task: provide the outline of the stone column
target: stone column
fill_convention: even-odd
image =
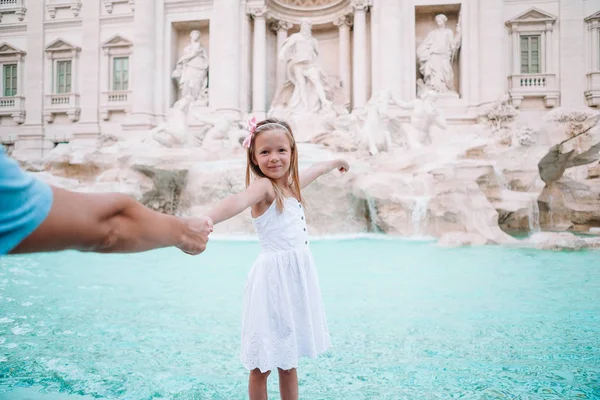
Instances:
[[[345,15],[336,19],[334,23],[339,29],[339,75],[345,99],[346,102],[350,103],[351,99],[351,87],[352,83],[351,62],[350,33],[350,29],[352,22],[350,16]]]
[[[555,64],[554,54],[553,50],[554,46],[554,37],[553,30],[554,32],[554,27],[552,23],[548,22],[546,25],[546,41],[545,50],[547,54],[546,57],[547,62],[546,67],[546,73],[553,73],[556,71]]]
[[[132,112],[130,117],[124,125],[124,129],[135,130],[143,130],[151,128],[154,124],[154,88],[155,38],[155,27],[156,23],[155,18],[155,0],[136,0],[134,18],[133,51],[131,63],[132,108]]]
[[[598,65],[599,57],[598,51],[599,41],[598,35],[599,35],[598,25],[598,21],[594,21],[592,25],[589,30],[591,37],[591,48],[589,52],[590,56],[590,66],[589,64],[590,71],[598,71],[600,66]]]
[[[403,59],[407,57],[406,53],[403,49],[402,38],[402,2],[398,1],[385,2],[385,1],[380,3],[375,4],[374,7],[380,7],[379,15],[380,21],[380,27],[379,31],[380,37],[379,43],[380,65],[379,81],[381,87],[387,88],[397,95],[402,95],[402,74],[403,70],[402,65]]]
[[[266,23],[266,7],[253,7],[249,9],[249,14],[253,17],[254,23],[253,52],[252,75],[252,113],[259,119],[264,119],[266,112]]]
[[[14,156],[18,158],[38,157],[43,156],[44,151],[52,148],[51,144],[44,140],[43,121],[42,117],[44,94],[44,83],[45,76],[44,66],[47,61],[45,59],[44,48],[47,43],[44,34],[44,17],[45,7],[30,7],[27,11],[27,23],[26,38],[27,42],[25,68],[25,74],[18,78],[24,80],[23,88],[26,110],[25,122],[16,139]]]
[[[556,22],[560,29],[560,65],[559,70],[563,72],[560,77],[560,105],[563,107],[583,107],[585,104],[585,80],[584,41],[582,24],[585,17],[583,0],[560,1],[559,21]],[[546,49],[550,47],[549,43]]]
[[[77,68],[78,76],[73,76],[74,80],[81,79],[81,85],[75,86],[80,97],[80,103],[81,113],[79,122],[74,132],[74,138],[77,142],[94,140],[100,134],[99,121],[99,97],[100,89],[99,85],[100,67],[100,0],[86,0],[86,7],[82,7],[81,15],[82,19],[82,46],[79,63],[80,68]]]
[[[370,61],[368,65],[369,71],[368,76],[369,78],[367,92],[372,94],[382,89],[385,84],[383,83],[381,73],[382,45],[388,38],[381,36],[381,15],[382,7],[385,2],[373,4],[369,9],[369,28],[367,44],[367,52],[370,56]]]
[[[210,23],[210,65],[209,70],[210,104],[213,109],[232,118],[238,118],[240,111],[240,68],[241,58],[240,27],[241,23],[240,16],[240,0],[221,0],[213,2],[213,11]]]
[[[506,34],[503,14],[504,4],[504,0],[479,0],[479,25],[477,33],[471,30],[471,34],[477,34],[479,37],[479,46],[475,50],[479,55],[480,98],[479,101],[483,103],[499,99],[503,94],[505,90],[507,77],[502,66],[503,64],[504,55],[500,47],[489,45],[493,43],[502,43]],[[518,46],[512,50],[513,57],[519,53],[519,46],[517,33],[514,31],[517,27],[513,27],[513,31],[510,40],[512,40],[512,46]],[[514,62],[508,75],[520,73],[518,57]]]
[[[241,25],[239,42],[241,43],[240,50],[240,77],[239,104],[240,110],[244,113],[251,111],[251,73],[252,27],[252,22],[250,17],[247,13],[246,4],[240,4]]]
[[[367,89],[368,85],[367,78],[368,63],[367,54],[367,41],[366,18],[366,14],[369,4],[369,0],[353,0],[351,4],[354,9],[353,66],[353,109],[359,109],[365,107],[367,100]]]
[[[549,73],[549,70],[547,66],[548,64],[548,53],[547,49],[549,48],[548,44],[550,44],[547,40],[547,31],[545,30],[541,33],[540,40],[540,47],[545,50],[543,50],[542,57],[540,57],[540,70]]]
[[[288,30],[292,28],[293,24],[290,22],[282,20],[279,20],[272,25],[272,30],[276,31],[277,38],[277,42],[276,49],[277,47],[277,52],[276,56],[278,57],[279,51],[282,47],[284,42],[288,36]],[[286,78],[286,64],[284,60],[279,60],[277,57],[276,78],[276,88],[278,89],[282,87],[285,82]]]
[[[517,25],[511,24],[511,33],[512,49],[511,53],[512,59],[511,71],[510,75],[517,75],[521,73],[520,66],[520,49],[518,28]]]

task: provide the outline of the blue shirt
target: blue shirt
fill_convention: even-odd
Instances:
[[[21,169],[16,161],[8,157],[0,145],[0,255],[8,253],[34,231],[47,217],[52,205],[53,195],[50,186],[35,178]]]

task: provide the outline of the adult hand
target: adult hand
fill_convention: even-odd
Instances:
[[[186,226],[184,232],[181,242],[177,247],[186,254],[195,255],[201,254],[206,249],[206,245],[209,239],[209,235],[213,230],[213,222],[211,218],[206,216],[195,218],[184,218],[185,226]]]

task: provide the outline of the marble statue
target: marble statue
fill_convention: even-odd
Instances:
[[[453,63],[461,44],[461,33],[460,16],[455,35],[450,28],[446,28],[447,17],[443,14],[439,14],[434,18],[438,28],[430,32],[417,49],[417,58],[419,65],[419,70],[423,77],[425,85],[430,89],[438,93],[457,93],[454,82]]]
[[[366,114],[364,124],[360,132],[359,141],[359,147],[368,149],[369,153],[373,155],[377,154],[382,151],[389,151],[392,146],[392,140],[389,128],[389,120],[388,107],[391,102],[395,102],[394,97],[390,91],[385,89],[373,94],[366,106]]]
[[[184,49],[182,57],[177,62],[176,67],[171,76],[177,80],[180,92],[180,99],[190,97],[198,106],[208,106],[208,73],[209,61],[205,50],[200,43],[200,32],[194,29],[190,34],[190,42]]]
[[[317,64],[319,53],[318,42],[312,35],[312,30],[310,21],[303,21],[299,32],[292,35],[285,40],[279,52],[279,58],[286,62],[286,81],[276,94],[272,103],[273,108],[282,107],[288,110],[300,110],[310,112],[318,112],[332,108],[332,95],[328,95],[328,89],[327,78]]]
[[[359,148],[367,149],[372,156],[384,151],[390,151],[393,144],[392,133],[393,127],[390,120],[389,105],[394,104],[401,108],[412,110],[410,123],[401,124],[406,144],[411,150],[431,144],[431,130],[433,126],[443,129],[447,128],[445,119],[435,104],[437,93],[426,87],[422,80],[418,80],[419,94],[417,99],[407,102],[403,101],[389,90],[385,89],[373,94],[365,108],[366,115],[358,136]]]
[[[440,110],[436,106],[435,101],[437,97],[437,93],[420,80],[417,83],[419,90],[419,96],[414,100],[406,102],[394,97],[394,101],[399,107],[412,110],[409,124],[403,124],[403,128],[409,148],[415,149],[431,144],[431,129],[435,126],[444,130],[448,127],[445,118]]]
[[[187,141],[186,134],[188,126],[187,120],[190,106],[192,101],[192,96],[186,96],[175,103],[167,112],[166,118],[165,122],[157,126],[149,132],[155,141],[166,147],[177,147],[185,145]]]
[[[190,34],[190,43],[184,48],[182,57],[177,62],[175,69],[172,74],[172,78],[177,80],[179,88],[179,99],[167,112],[165,121],[150,131],[152,138],[165,147],[197,146],[201,143],[200,139],[189,133],[188,117],[191,112],[202,124],[206,125],[204,118],[194,111],[193,106],[208,107],[208,71],[209,61],[205,50],[200,43],[200,32],[194,29]]]
[[[167,110],[165,121],[151,130],[150,133],[153,139],[164,147],[174,148],[175,147],[197,147],[201,145],[207,132],[214,124],[209,115],[203,114],[192,108],[193,98],[190,96],[186,96],[177,101],[171,108]],[[199,124],[194,132],[190,131],[188,121],[190,114],[195,121]]]

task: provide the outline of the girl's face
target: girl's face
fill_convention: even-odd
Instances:
[[[290,167],[291,151],[290,142],[285,131],[274,129],[259,134],[255,140],[254,158],[263,174],[274,181],[278,181],[282,180],[287,182],[288,175]]]

